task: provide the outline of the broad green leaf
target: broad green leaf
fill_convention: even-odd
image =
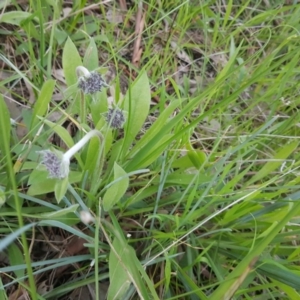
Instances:
[[[125,170],[130,171],[141,168],[146,167],[161,155],[164,150],[169,146],[174,134],[171,133],[174,129],[180,122],[180,116],[178,115],[174,118],[170,118],[171,113],[180,103],[179,101],[169,107],[162,114],[164,118],[159,118],[149,130],[145,134],[142,139],[143,143],[138,142],[136,146],[131,150],[129,156],[135,158],[129,160]],[[137,153],[134,153],[136,149]],[[166,119],[169,118],[169,120]]]
[[[78,80],[76,73],[76,69],[77,67],[82,65],[81,57],[80,56],[76,47],[70,38],[68,38],[65,44],[63,51],[63,55],[62,59],[63,65],[63,69],[67,85],[70,87],[76,84]]]
[[[91,139],[88,147],[85,164],[85,170],[87,170],[90,176],[90,184],[91,188],[90,189],[92,193],[96,192],[96,191],[99,187],[101,180],[103,162],[104,152],[105,151],[104,146],[104,141],[102,140],[100,141],[99,137],[96,137]]]
[[[11,151],[10,149],[11,129],[11,125],[9,112],[5,102],[1,94],[0,96],[0,135],[1,139],[0,144],[0,153],[1,161],[2,159],[0,170],[3,174],[5,178],[5,179],[1,180],[1,183],[6,185],[8,180],[9,180],[9,174],[10,168],[9,170],[10,164],[11,159],[10,155]],[[5,187],[0,187],[0,194],[1,202],[0,206],[2,206],[4,203],[6,199],[5,194]],[[12,201],[12,205],[14,205]]]
[[[6,195],[4,190],[5,189],[0,186],[0,209],[4,203],[5,205],[6,199]]]
[[[116,243],[115,254],[118,260],[126,272],[132,276],[130,278],[140,297],[140,299],[152,299],[157,300],[159,299],[156,292],[152,281],[150,280],[141,263],[137,257],[134,249],[129,245],[124,237],[123,232],[120,226],[113,213],[109,213],[111,218],[114,226],[115,239],[119,239]],[[147,285],[146,287],[145,282]]]
[[[24,262],[23,255],[21,251],[17,245],[13,243],[9,245],[7,251],[9,258],[11,267],[12,266],[22,265]],[[25,274],[25,270],[21,270],[15,270],[14,272],[17,278],[22,278]]]
[[[99,155],[101,152],[101,143],[98,137],[95,137],[91,139],[88,146],[86,157],[84,168],[84,170],[89,171],[89,174],[92,174],[97,166],[97,159]],[[99,174],[101,171],[102,170],[99,170]]]
[[[14,188],[10,190],[13,195],[14,201],[10,201],[9,204],[13,207],[17,209],[17,206],[22,207],[23,201],[18,198],[16,191],[17,188],[15,180],[15,175],[12,162],[10,142],[11,138],[11,124],[10,115],[7,107],[1,94],[0,97],[0,147],[1,161],[2,159],[0,166],[4,168],[4,170],[0,169],[0,173],[5,174],[5,181],[9,182]]]
[[[40,39],[41,37],[40,33],[37,28],[36,24],[35,19],[37,19],[37,14],[35,13],[29,17],[25,19],[20,22],[20,26],[31,38]],[[27,51],[29,46],[28,43],[24,43],[26,44],[21,44],[19,48],[18,49],[21,53],[25,53]]]
[[[54,192],[55,188],[56,181],[57,179],[48,178],[49,175],[48,175],[47,171],[35,170],[33,170],[30,176],[29,181],[30,186],[27,192],[28,195],[33,196],[40,195],[52,192]],[[69,183],[75,183],[80,182],[80,181],[82,177],[82,173],[80,172],[70,172],[69,177]]]
[[[98,131],[103,132],[104,142],[104,153],[107,154],[111,148],[113,141],[114,141],[113,136],[112,129],[110,128],[108,128],[107,124],[103,118],[101,118],[97,123],[95,129],[100,130]]]
[[[187,153],[189,158],[193,164],[196,169],[200,169],[205,162],[206,160],[206,156],[204,152],[197,149],[193,149],[189,142],[188,144],[187,142],[186,147],[188,151]]]
[[[10,117],[8,109],[3,99],[2,95],[0,95],[0,134],[1,138],[0,149],[2,153],[3,156],[10,147],[10,132],[11,128]]]
[[[167,292],[169,290],[171,275],[171,262],[169,258],[169,253],[167,252],[164,253],[165,261],[164,275],[165,279],[165,291]]]
[[[173,161],[172,166],[172,168],[187,169],[193,167],[194,165],[191,161],[188,155],[184,155]]]
[[[123,147],[123,155],[126,155],[129,148],[138,133],[141,129],[149,113],[150,105],[150,97],[151,99],[150,88],[148,78],[145,71],[138,78],[132,85],[125,95],[124,104],[124,108],[127,113],[128,111],[128,119],[125,125],[125,137]]]
[[[85,55],[83,60],[83,64],[87,69],[93,71],[91,70],[97,69],[99,62],[98,53],[98,49],[93,38],[92,39],[91,37],[90,42],[86,50]]]
[[[141,149],[143,148],[145,149],[149,149],[149,146],[153,147],[150,142],[152,138],[153,138],[159,135],[162,137],[167,133],[165,131],[162,136],[161,134],[160,134],[162,130],[168,122],[168,120],[170,116],[179,105],[180,101],[177,101],[179,100],[171,102],[168,106],[160,115],[153,124],[136,144],[130,151],[129,156],[131,157],[135,157],[137,152]],[[171,131],[171,127],[168,132]]]
[[[0,278],[0,299],[7,300],[8,300],[8,298],[6,294],[5,289],[3,285],[3,283],[1,277]],[[1,9],[1,5],[0,3],[0,7]]]
[[[113,143],[111,149],[110,154],[110,158],[108,162],[107,167],[108,172],[113,169],[115,162],[119,160],[119,157],[122,149],[123,139],[121,138]]]
[[[61,45],[65,42],[68,37],[68,35],[66,31],[58,29],[56,26],[54,29],[54,37],[58,44]]]
[[[56,201],[59,203],[65,195],[68,188],[69,181],[68,177],[66,177],[61,180],[56,180],[55,186],[54,189]]]
[[[53,92],[55,85],[55,80],[49,80],[44,83],[44,84],[41,90],[38,98],[34,105],[30,129],[33,129],[37,124],[40,120],[35,116],[45,117],[44,116],[48,110],[48,106],[51,100],[53,93]],[[35,132],[39,129],[36,129]]]
[[[107,92],[104,90],[99,93],[99,101],[91,101],[91,102],[89,106],[90,112],[91,110],[92,119],[98,130],[107,124],[105,120],[105,114],[108,110],[108,107],[107,96],[103,94]]]
[[[114,183],[109,187],[104,195],[103,200],[103,207],[105,211],[109,211],[121,198],[125,193],[128,187],[129,183],[129,179],[127,174],[116,162],[114,165]]]
[[[6,23],[14,25],[20,25],[21,21],[24,20],[32,15],[33,14],[23,11],[11,11],[9,12],[0,14],[0,23]]]
[[[110,251],[109,260],[109,271],[110,287],[109,285],[107,300],[120,299],[124,299],[125,294],[127,291],[131,283],[131,281],[128,274],[129,270],[126,271],[123,260],[125,260],[128,253],[127,249],[123,247],[122,243],[120,242],[118,238],[114,238],[113,245],[114,250],[118,253],[118,257],[113,250]]]

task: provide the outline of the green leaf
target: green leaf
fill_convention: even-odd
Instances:
[[[0,278],[0,299],[7,300],[8,300],[8,298],[6,294],[5,289],[3,285],[3,283],[1,277]],[[0,7],[1,9],[1,5],[0,3]]]
[[[127,171],[131,171],[142,167],[147,165],[147,163],[152,162],[163,152],[163,148],[160,152],[156,151],[157,146],[163,144],[162,140],[166,141],[167,139],[171,137],[170,133],[179,121],[171,121],[170,116],[173,112],[179,105],[181,101],[174,101],[165,109],[155,122],[150,128],[130,151],[128,155],[130,158],[134,157],[134,159],[130,159],[126,168]],[[165,146],[168,147],[168,145]]]
[[[27,12],[21,11],[9,11],[11,12],[4,13],[0,15],[0,23],[6,23],[14,25],[20,25],[21,21],[24,20],[32,15],[32,14]]]
[[[272,280],[277,288],[278,286],[280,290],[283,291],[284,295],[285,293],[287,297],[287,299],[300,299],[300,293],[299,293],[294,289],[297,289],[298,285],[297,286],[296,288],[293,288],[291,286],[287,285],[275,280]],[[299,283],[299,278],[298,281]]]
[[[261,260],[263,261],[259,262],[261,266],[259,268],[260,273],[264,276],[268,276],[269,278],[273,279],[293,288],[299,291],[299,286],[300,276],[298,271],[289,269],[285,266],[280,264],[279,262],[267,260]]]
[[[222,282],[214,292],[211,296],[211,299],[230,299],[245,278],[244,275],[246,275],[253,266],[253,262],[259,257],[272,241],[278,233],[293,217],[298,215],[300,211],[300,202],[296,202],[290,204],[289,210],[284,217],[280,219],[277,223],[271,225],[263,232],[267,234],[261,234],[262,237],[257,240],[254,247],[245,255],[239,263]]]
[[[30,223],[18,229],[10,234],[6,236],[2,239],[0,241],[0,251],[2,251],[5,249],[15,240],[23,233],[27,230],[36,225],[36,223]]]
[[[124,108],[128,113],[128,119],[125,125],[125,137],[123,147],[123,155],[126,155],[129,148],[132,142],[133,141],[143,125],[149,113],[150,103],[150,88],[148,78],[145,71],[143,72],[138,79],[134,82],[132,86],[128,91],[125,96],[124,103]]]
[[[247,184],[252,184],[262,179],[267,176],[273,171],[281,166],[286,158],[296,149],[299,143],[300,142],[296,141],[279,148],[281,149],[274,155],[274,161],[271,161],[267,163],[257,172],[255,176],[253,176]]]
[[[187,143],[186,146],[188,153],[187,153],[190,160],[193,164],[195,168],[200,169],[205,162],[206,160],[206,155],[204,152],[197,149],[193,149],[193,147],[189,144],[191,143]]]
[[[44,83],[38,98],[34,105],[30,129],[33,129],[37,124],[40,120],[35,116],[38,116],[43,117],[46,113],[48,110],[48,106],[51,100],[53,93],[53,92],[55,85],[55,80],[49,80]],[[33,131],[35,132],[39,129],[37,129]]]
[[[13,243],[9,245],[7,251],[9,257],[10,265],[13,266],[21,265],[24,263],[23,256],[22,252],[16,244]],[[17,269],[19,270],[15,270],[14,272],[17,278],[21,278],[24,277],[25,273],[25,270],[23,269]]]
[[[107,298],[108,300],[113,299],[124,299],[125,294],[129,287],[131,283],[128,273],[124,266],[124,262],[121,262],[120,259],[125,260],[128,255],[127,249],[123,247],[123,243],[120,242],[118,238],[115,238],[112,245],[115,251],[111,250],[109,257],[109,272],[110,284]],[[119,257],[114,253],[116,252],[118,253]]]
[[[99,188],[99,184],[101,183],[102,168],[103,164],[104,149],[103,140],[100,141],[99,137],[96,137],[91,139],[89,145],[86,157],[85,166],[85,170],[87,170],[90,176],[90,184],[91,188],[90,189],[92,193],[97,192],[95,191]]]
[[[123,268],[126,272],[128,276],[128,280],[130,280],[136,289],[141,299],[152,299],[157,300],[159,299],[157,295],[152,281],[150,280],[141,263],[137,257],[134,249],[129,245],[127,241],[124,237],[123,232],[120,226],[113,213],[110,213],[114,228],[115,239],[113,243],[114,247],[111,251],[112,252],[114,251],[115,258],[114,258],[114,264],[117,265],[117,261],[119,262],[119,266]],[[119,290],[110,287],[115,293]],[[123,274],[123,284],[125,279],[125,277]],[[146,287],[145,282],[147,285]],[[112,280],[109,281],[112,282]]]
[[[156,149],[162,145],[167,145],[166,143],[169,139],[173,137],[173,135],[171,134],[164,134],[166,135],[162,135],[161,139],[157,140],[156,142],[151,144],[152,143],[149,143],[147,148],[146,146],[143,150],[144,150],[149,154],[146,156],[142,155],[141,156],[139,152],[134,158],[129,161],[129,165],[134,164],[135,166],[134,168],[130,167],[130,171],[137,169],[143,168],[148,166],[156,160],[162,155],[162,151],[155,151],[155,149]],[[128,171],[128,168],[125,169]],[[139,161],[140,159],[141,157],[141,161]]]
[[[68,36],[68,33],[67,35],[66,31],[58,29],[56,26],[54,29],[54,37],[58,44],[61,45],[64,43]]]
[[[188,155],[184,155],[173,161],[172,166],[172,168],[177,168],[182,169],[184,170],[189,168],[194,167],[194,165],[191,161]]]
[[[77,210],[79,206],[79,204],[74,204],[70,206],[63,209],[57,210],[59,211],[54,211],[40,214],[40,218],[55,220],[56,219],[66,215],[70,213],[75,213]]]
[[[122,148],[123,140],[121,137],[119,140],[115,141],[111,147],[110,156],[109,160],[107,164],[107,169],[110,174],[110,169],[111,171],[113,167],[115,163],[115,162],[119,160],[120,155]]]
[[[125,193],[128,187],[129,183],[129,179],[127,174],[116,162],[114,165],[114,181],[110,187],[107,190],[103,198],[103,207],[105,211],[109,211],[121,198]]]
[[[48,226],[60,228],[69,232],[79,237],[84,239],[88,242],[93,243],[93,242],[92,238],[88,235],[83,233],[82,231],[63,223],[59,221],[51,220],[44,220],[39,222],[34,224],[34,225],[37,224],[40,226]]]
[[[69,181],[68,177],[66,177],[61,180],[57,180],[55,184],[54,193],[55,191],[55,197],[58,203],[60,202],[66,193],[68,187]]]
[[[0,186],[0,209],[4,203],[5,205],[6,199],[6,194],[3,188]]]
[[[92,39],[91,37],[90,42],[86,50],[85,55],[83,61],[83,65],[89,70],[93,70],[97,68],[98,66],[99,61],[98,54],[98,49],[93,38]]]
[[[63,51],[63,59],[62,57],[63,69],[64,73],[66,82],[68,86],[69,87],[76,84],[78,80],[76,73],[76,69],[77,67],[82,65],[81,57],[80,56],[78,52],[76,47],[70,38],[68,38],[65,44]]]
[[[51,128],[63,141],[70,149],[74,144],[74,142],[68,131],[65,128],[58,124],[45,119],[43,119],[43,122]]]
[[[49,178],[48,177],[49,175],[47,171],[35,170],[34,169],[30,175],[30,176],[28,184],[31,185],[26,193],[31,196],[40,195],[52,192],[54,192],[57,179]],[[79,183],[82,177],[82,173],[80,172],[75,172],[71,171],[69,175],[69,183]]]
[[[10,141],[10,132],[11,128],[10,117],[8,109],[3,99],[2,95],[0,95],[0,134],[1,138],[0,149],[2,153],[2,154],[6,153],[6,149],[9,149]]]

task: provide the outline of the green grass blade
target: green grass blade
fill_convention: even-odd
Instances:
[[[254,247],[250,251],[226,278],[214,292],[211,296],[212,299],[221,299],[228,300],[232,297],[236,290],[241,284],[245,279],[244,275],[246,275],[250,271],[253,266],[253,264],[271,242],[278,233],[286,224],[290,220],[300,212],[300,202],[291,204],[290,208],[285,217],[280,220],[275,226],[271,225],[271,230],[267,229],[268,233],[258,241],[256,243]]]

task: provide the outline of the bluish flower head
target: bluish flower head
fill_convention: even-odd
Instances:
[[[122,128],[125,122],[125,119],[124,112],[118,108],[109,108],[108,112],[106,114],[106,121],[109,125],[110,127],[115,129]]]
[[[102,77],[98,72],[94,71],[87,74],[79,78],[78,87],[79,88],[83,91],[84,94],[93,94],[101,91],[103,87],[108,87],[108,86]]]
[[[103,135],[99,131],[94,129],[88,132],[74,145],[70,149],[64,153],[57,151],[43,150],[38,152],[42,157],[41,161],[41,165],[45,166],[49,173],[49,178],[55,178],[62,179],[68,177],[70,169],[69,168],[71,159],[74,155],[80,151],[80,150],[92,137],[97,136],[102,143],[104,140]]]
[[[62,179],[68,176],[69,172],[69,160],[65,160],[62,154],[60,155],[56,153],[49,150],[41,150],[43,151],[38,151],[39,155],[40,153],[42,157],[41,162],[41,164],[44,165],[49,173],[49,178],[53,178]]]

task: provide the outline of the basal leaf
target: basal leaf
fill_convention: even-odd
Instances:
[[[30,176],[29,181],[30,186],[27,192],[27,194],[31,196],[40,195],[52,192],[55,190],[55,186],[57,179],[48,178],[49,175],[46,170],[44,171],[37,170],[33,170]],[[82,173],[80,172],[70,172],[70,173],[68,178],[70,183],[76,183],[80,181],[82,177]]]
[[[69,182],[68,177],[66,177],[61,180],[57,180],[55,184],[55,188],[54,189],[56,201],[59,203],[62,199],[66,193],[68,186]]]
[[[36,116],[38,116],[43,117],[46,113],[48,110],[48,106],[53,94],[53,92],[55,85],[55,81],[53,80],[49,80],[44,83],[38,98],[34,105],[32,117],[31,124],[30,128],[33,129],[36,124],[40,121]]]
[[[132,142],[133,141],[143,125],[148,115],[150,106],[150,88],[148,78],[145,71],[140,76],[132,85],[128,91],[125,97],[124,102],[124,108],[128,113],[128,119],[125,125],[125,138],[123,146],[123,153],[125,156]]]
[[[98,54],[98,49],[93,38],[91,38],[87,49],[86,50],[85,55],[83,61],[83,65],[89,70],[93,70],[97,68],[98,66],[99,61]]]
[[[85,164],[85,170],[87,170],[90,176],[90,179],[91,191],[95,193],[98,188],[101,181],[102,169],[103,163],[104,149],[103,140],[100,141],[98,137],[96,138],[92,138],[90,141],[87,153]]]
[[[77,83],[78,79],[76,73],[76,68],[82,64],[81,58],[76,47],[70,38],[68,38],[65,44],[63,51],[63,55],[62,59],[63,65],[63,69],[65,77],[66,82],[68,86],[69,87]]]
[[[128,187],[129,183],[129,179],[126,172],[116,163],[114,165],[114,182],[107,190],[103,198],[103,207],[105,211],[107,211],[111,209],[121,198],[125,193]]]
[[[128,155],[130,157],[134,157],[134,159],[129,160],[126,166],[126,171],[131,171],[142,167],[154,161],[165,150],[156,151],[159,146],[172,137],[171,132],[178,123],[178,121],[172,120],[170,116],[174,109],[180,105],[180,101],[174,101],[165,109],[155,122],[150,128],[137,143],[130,151]],[[165,147],[168,147],[167,143]]]
[[[11,128],[10,117],[8,109],[4,101],[2,96],[0,94],[0,134],[1,138],[0,149],[3,155],[4,155],[9,148],[10,142],[10,130]]]
[[[9,258],[11,267],[12,266],[22,265],[24,263],[23,256],[22,252],[16,244],[13,243],[8,246],[8,251],[7,251]],[[15,270],[14,272],[17,278],[22,278],[25,274],[25,270],[23,269],[18,269],[20,270]]]
[[[123,268],[127,275],[127,280],[133,284],[136,290],[140,297],[139,299],[153,299],[157,300],[159,299],[154,288],[153,283],[149,278],[137,256],[135,250],[129,245],[122,232],[123,232],[113,213],[109,213],[111,218],[114,226],[115,239],[113,243],[114,249],[110,251],[115,253],[113,258],[116,265]],[[125,274],[123,274],[123,281],[118,283],[120,287],[126,283]],[[114,289],[115,293],[119,290],[110,287],[110,289]],[[112,282],[111,277],[110,278],[110,282]],[[118,299],[123,299],[121,298],[115,298]]]
[[[118,238],[115,238],[113,242],[114,251],[112,250],[110,251],[109,260],[109,272],[110,284],[107,298],[108,300],[119,299],[123,299],[123,298],[131,283],[128,273],[124,267],[124,263],[120,261],[120,258],[124,259],[126,248],[123,247],[122,242],[120,242]],[[115,251],[118,253],[118,257],[115,253]]]
[[[11,12],[4,13],[0,15],[0,23],[6,23],[14,25],[20,25],[21,21],[24,20],[32,15],[31,13],[23,11],[9,11]]]

